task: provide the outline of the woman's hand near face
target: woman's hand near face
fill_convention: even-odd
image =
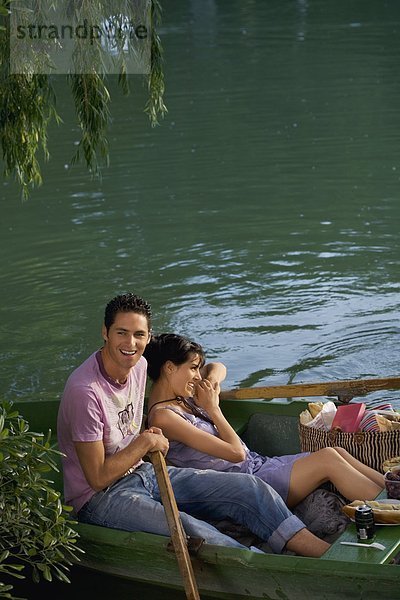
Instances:
[[[210,415],[215,409],[219,408],[219,399],[220,387],[218,382],[213,383],[206,379],[204,379],[196,384],[195,400],[197,405],[207,411]]]
[[[206,379],[204,379],[197,383],[195,401],[197,406],[205,410],[213,421],[219,433],[220,440],[216,441],[216,439],[213,435],[203,432],[199,432],[196,428],[197,437],[200,437],[200,433],[210,437],[208,453],[234,462],[239,462],[245,459],[246,454],[242,442],[238,436],[224,416],[219,405],[219,400],[220,386],[218,382],[213,383]],[[186,445],[194,447],[192,442]]]

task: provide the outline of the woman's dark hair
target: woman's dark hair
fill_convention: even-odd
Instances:
[[[196,354],[199,355],[201,362],[200,367],[204,365],[205,359],[204,349],[198,344],[180,335],[168,333],[164,333],[152,337],[145,350],[144,355],[148,362],[148,374],[152,381],[156,381],[160,376],[162,367],[167,361],[171,361],[176,365],[181,365],[190,359],[190,355]]]

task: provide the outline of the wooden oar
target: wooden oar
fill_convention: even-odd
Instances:
[[[331,382],[311,383],[304,383],[287,385],[269,386],[237,389],[228,391],[222,391],[219,398],[223,400],[232,399],[238,400],[251,399],[262,399],[296,397],[305,396],[337,396],[340,401],[347,402],[352,398],[357,396],[361,396],[374,391],[392,389],[400,389],[400,377],[392,377],[388,378],[383,378],[352,380],[339,380]]]
[[[186,536],[181,521],[174,494],[163,454],[159,451],[154,451],[149,456],[155,470],[158,485],[168,524],[174,549],[183,581],[187,600],[200,600],[200,598],[188,550]]]

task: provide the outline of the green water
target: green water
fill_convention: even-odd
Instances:
[[[68,373],[101,344],[100,328],[104,304],[113,294],[131,289],[147,298],[153,305],[155,331],[172,330],[190,335],[204,344],[210,358],[218,357],[229,366],[226,387],[398,374],[399,293],[400,149],[400,5],[399,1],[365,0],[165,0],[161,37],[165,49],[168,115],[159,128],[151,129],[143,112],[145,96],[140,79],[133,79],[133,94],[126,98],[112,85],[111,166],[104,171],[102,181],[92,181],[83,167],[68,166],[78,138],[67,87],[61,80],[55,82],[64,124],[50,131],[51,160],[43,169],[45,183],[23,204],[15,184],[6,181],[1,188],[2,214],[0,228],[1,252],[0,393],[9,399],[58,398]]]
[[[202,341],[210,357],[222,359],[229,367],[226,387],[398,374],[399,294],[400,156],[400,2],[376,0],[163,0],[164,20],[160,33],[165,50],[168,116],[158,129],[151,130],[142,111],[146,97],[140,80],[134,78],[132,95],[125,99],[114,84],[110,138],[111,164],[100,181],[91,181],[84,168],[68,166],[78,138],[67,87],[62,81],[55,81],[64,124],[50,131],[51,162],[43,167],[45,184],[24,204],[15,185],[6,181],[1,187],[0,243],[1,247],[0,394],[8,399],[58,398],[69,372],[101,344],[100,328],[104,304],[113,294],[132,289],[153,303],[155,331],[179,331]],[[155,591],[130,590],[127,598],[158,597]],[[80,582],[74,590],[74,597],[88,597]],[[97,598],[109,598],[113,583],[99,592]],[[27,591],[30,599],[40,595],[35,585]],[[54,587],[48,595],[41,589],[40,598],[55,597]]]

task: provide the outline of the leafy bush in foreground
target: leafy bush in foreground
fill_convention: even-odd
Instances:
[[[62,505],[59,492],[55,491],[46,475],[53,470],[58,471],[56,457],[60,453],[50,445],[50,430],[47,436],[29,431],[29,425],[18,412],[12,408],[12,403],[1,401],[0,406],[0,598],[12,598],[12,586],[1,581],[3,574],[23,579],[25,569],[29,567],[34,581],[38,582],[41,576],[51,582],[53,577],[69,583],[66,573],[71,562],[79,550],[76,544],[77,533],[71,528],[71,522],[65,517],[70,508]]]

